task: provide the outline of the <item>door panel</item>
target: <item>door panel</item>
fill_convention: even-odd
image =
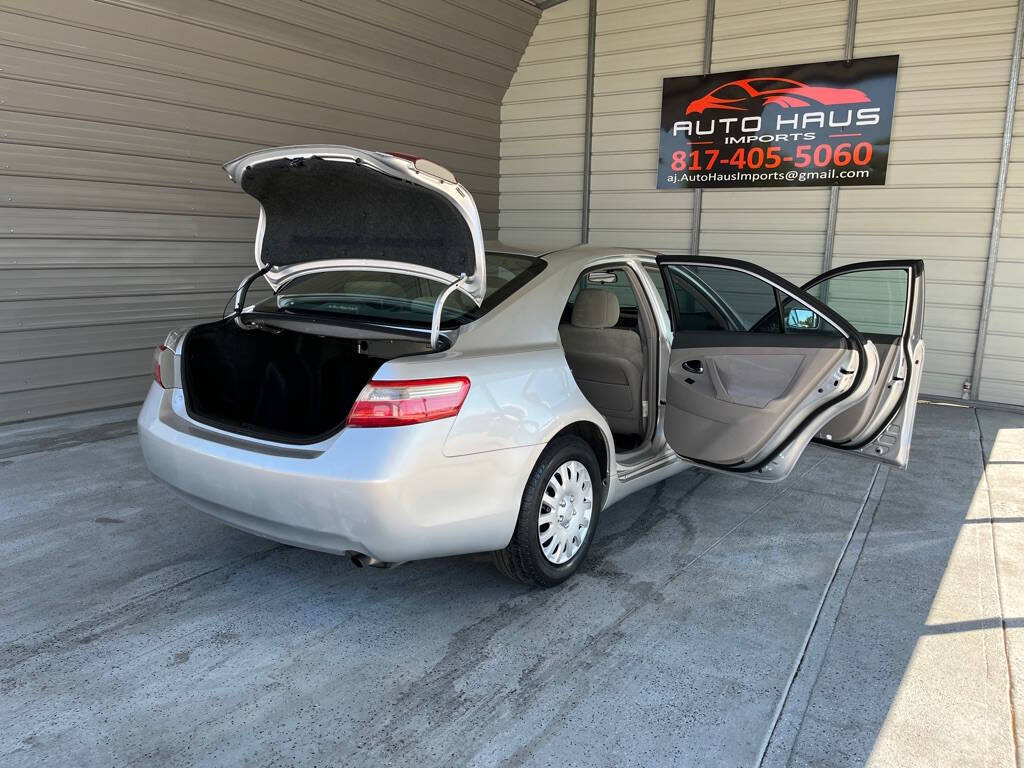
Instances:
[[[752,264],[727,259],[660,256],[658,260],[667,287],[674,334],[668,369],[664,427],[666,441],[684,459],[716,470],[743,473],[756,480],[777,481],[787,476],[810,440],[831,420],[867,395],[877,372],[878,356],[874,346],[836,312],[783,279]],[[783,305],[798,312],[805,333],[785,333],[783,326]],[[714,330],[696,329],[690,319],[702,308],[717,326]]]
[[[665,427],[666,439],[678,453],[714,464],[736,466],[749,464],[762,454],[766,447],[798,410],[807,411],[832,396],[837,389],[849,387],[853,374],[843,373],[845,365],[853,365],[853,355],[840,338],[814,339],[803,337],[783,347],[773,335],[724,332],[686,332],[677,333],[670,356]],[[683,366],[696,360],[700,365]]]
[[[908,461],[925,349],[922,334],[925,294],[923,261],[917,260],[860,262],[832,270],[807,283],[803,289],[839,312],[878,347],[882,363],[868,397],[823,427],[814,440],[828,447],[855,453],[904,468]]]

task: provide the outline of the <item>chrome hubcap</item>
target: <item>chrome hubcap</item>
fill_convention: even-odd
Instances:
[[[585,465],[578,461],[568,461],[559,466],[549,478],[542,498],[538,522],[538,531],[541,548],[546,559],[553,564],[562,564],[571,559],[581,547],[589,533],[593,504],[593,488],[591,478]]]

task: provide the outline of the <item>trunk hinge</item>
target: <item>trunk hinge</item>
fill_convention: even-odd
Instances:
[[[438,297],[434,305],[431,324],[430,343],[432,349],[437,350],[440,334],[440,326],[443,307],[449,296],[463,284],[467,281],[467,274],[463,273],[445,288]]]
[[[235,293],[232,317],[239,317],[244,306],[244,301],[247,293],[252,284],[256,279],[265,274],[270,270],[272,265],[268,264],[259,270],[251,274],[244,278],[237,288]]]

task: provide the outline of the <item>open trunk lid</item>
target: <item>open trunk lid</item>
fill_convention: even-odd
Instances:
[[[297,276],[314,272],[350,269],[410,274],[450,284],[480,304],[486,291],[485,249],[479,214],[472,197],[449,170],[425,159],[334,145],[309,145],[260,150],[235,159],[224,166],[230,178],[261,204],[255,247],[256,262],[274,291]]]

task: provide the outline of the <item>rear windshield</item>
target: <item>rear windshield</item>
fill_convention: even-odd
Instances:
[[[376,321],[429,328],[435,301],[446,286],[442,283],[410,275],[365,271],[335,271],[316,273],[297,278],[276,294],[256,304],[255,311],[278,312],[324,313],[367,321]],[[497,306],[540,272],[546,264],[543,260],[519,255],[488,253],[486,260],[487,267],[486,294],[481,306],[477,307],[471,299],[457,291],[447,299],[442,315],[442,327],[453,327],[471,322]]]

